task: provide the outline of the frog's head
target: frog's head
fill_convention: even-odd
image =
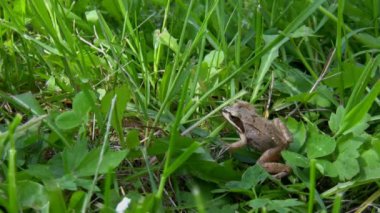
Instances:
[[[232,125],[234,126],[239,133],[244,133],[245,131],[244,126],[242,120],[242,114],[239,112],[241,111],[239,106],[237,104],[233,104],[235,105],[228,106],[222,109],[222,114],[225,119]]]

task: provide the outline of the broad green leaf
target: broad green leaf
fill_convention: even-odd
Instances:
[[[55,181],[60,188],[61,189],[74,191],[78,189],[78,187],[75,181],[78,178],[73,175],[74,174],[69,173],[55,180]]]
[[[312,130],[310,136],[307,140],[307,155],[309,159],[311,159],[326,156],[330,154],[335,150],[336,144],[335,140],[329,136],[322,134],[321,134],[316,130]]]
[[[81,162],[79,166],[77,168],[75,172],[75,173],[78,177],[82,177],[94,175],[96,170],[97,165],[100,153],[100,148],[96,148],[96,149],[90,151]],[[111,169],[113,169],[117,167],[126,156],[127,155],[127,151],[123,150],[124,151],[119,151],[115,152],[111,151],[107,152],[103,157],[99,170],[99,174],[103,174],[107,172]]]
[[[127,133],[126,140],[126,147],[124,148],[132,149],[136,148],[140,143],[139,135],[139,131],[135,130],[131,130]],[[123,143],[122,145],[124,145]]]
[[[113,117],[112,124],[115,126],[118,121],[119,126],[122,119],[123,115],[126,109],[126,106],[129,101],[131,97],[131,94],[127,84],[125,84],[115,89],[115,93],[117,96],[117,98],[114,112],[115,112]]]
[[[358,160],[359,154],[359,148],[363,143],[364,139],[363,139],[359,137],[353,137],[350,135],[346,135],[339,138],[338,139],[338,152],[339,152],[338,156],[336,160],[333,164],[337,171],[340,180],[349,180],[359,173],[360,169]]]
[[[23,180],[17,182],[17,187],[21,190],[18,190],[18,201],[21,206],[23,209],[27,208],[31,208],[35,211],[43,210],[44,206],[49,205],[49,201],[47,192],[43,185],[40,184],[36,182],[34,182],[30,180]]]
[[[31,92],[26,92],[28,93],[25,93],[13,96],[12,97],[17,103],[21,105],[25,108],[29,109],[33,114],[37,115],[41,115],[45,114],[44,110],[41,107],[39,103]]]
[[[201,179],[204,180],[216,183],[223,183],[227,181],[230,181],[239,179],[239,172],[235,171],[233,168],[232,161],[228,161],[221,163],[220,164],[214,161],[204,160],[199,158],[199,155],[195,154],[186,162],[186,164],[187,170],[192,174]]]
[[[293,151],[297,151],[301,149],[303,146],[306,140],[306,129],[303,123],[301,122],[296,121],[294,118],[289,118],[286,123],[286,125],[290,131],[293,137],[293,139],[289,146],[289,150]]]
[[[66,130],[74,128],[79,126],[80,124],[81,126],[82,120],[81,118],[76,112],[72,111],[67,111],[62,113],[55,118],[55,122],[57,126],[61,129]]]
[[[322,85],[318,87],[316,91],[316,95],[310,97],[310,99],[308,102],[315,105],[319,107],[327,108],[328,107],[332,105],[330,104],[336,100],[333,99],[335,99],[333,91],[325,86]]]
[[[317,94],[316,92],[308,93],[310,92],[304,92],[297,94],[286,98],[285,101],[289,103],[292,103],[296,101],[304,103],[307,103],[311,98]]]
[[[160,30],[155,30],[154,34],[155,38],[155,46],[159,45],[157,44],[159,43],[168,47],[173,51],[178,54],[180,50],[179,47],[177,40],[172,36],[170,34],[167,30],[166,27],[161,33]]]
[[[72,109],[80,118],[81,119],[85,118],[90,110],[91,110],[93,103],[92,97],[88,97],[88,96],[85,92],[81,91],[82,92],[77,93],[74,98],[73,101],[73,109]],[[93,95],[92,92],[87,93]]]
[[[231,181],[226,183],[225,186],[228,189],[235,192],[244,192],[245,190],[249,190],[249,191],[253,188],[255,188],[257,184],[264,182],[269,176],[269,175],[262,167],[257,164],[255,165],[250,167],[244,172],[240,181]]]
[[[344,117],[345,111],[344,107],[341,105],[339,105],[336,111],[336,113],[331,113],[330,118],[328,123],[329,125],[330,130],[336,133],[339,129],[341,124]]]
[[[358,136],[355,137],[351,135],[346,135],[339,137],[337,140],[338,145],[338,149],[339,153],[346,152],[344,151],[358,152],[359,148],[365,143],[365,138]]]
[[[282,151],[281,154],[285,161],[290,165],[298,167],[307,168],[309,167],[309,159],[307,159],[304,155],[298,154],[298,153],[285,150],[286,151]]]
[[[48,91],[53,92],[60,92],[61,90],[59,86],[57,86],[56,81],[54,76],[50,76],[48,80],[47,80],[45,84],[46,84],[46,87]]]
[[[73,146],[69,147],[65,147],[64,151],[62,153],[62,159],[63,167],[67,173],[72,173],[80,164],[84,158],[87,154],[88,153],[87,142],[83,141],[77,141]]]
[[[218,67],[223,63],[224,59],[224,53],[223,51],[213,50],[205,56],[204,61],[205,62],[207,63],[209,68],[212,67]]]
[[[379,179],[380,177],[380,158],[379,153],[372,149],[371,149],[364,151],[361,155],[362,162],[361,167],[363,171],[363,172],[360,177],[360,180],[372,180]]]
[[[331,162],[326,160],[320,159],[319,159],[316,161],[316,165],[317,169],[321,172],[321,174],[331,177],[337,177],[338,175],[338,171],[334,164]]]
[[[364,67],[354,61],[344,61],[339,70],[338,67],[332,68],[332,71],[329,72],[323,82],[330,87],[339,88],[343,85],[341,83],[340,81],[341,75],[343,75],[344,89],[349,88],[354,86],[360,77],[364,70]]]
[[[303,37],[307,37],[314,36],[314,32],[311,28],[304,25],[303,25],[297,29],[297,30],[290,34],[290,37],[295,38]]]
[[[87,190],[90,190],[92,188],[93,180],[81,178],[76,178],[75,181],[75,183],[78,187],[83,188]],[[94,186],[94,190],[95,192],[99,192],[101,191],[98,185],[96,185]]]
[[[112,121],[111,122],[114,129],[115,127],[121,142],[122,140],[122,144],[124,144],[124,135],[122,125],[122,121],[123,115],[126,109],[126,106],[131,97],[131,94],[127,84],[122,85],[122,86],[115,88],[115,90],[110,91],[106,93],[101,102],[101,111],[106,115],[109,111],[111,105],[111,101],[116,94],[117,96],[116,102],[112,117]]]
[[[263,198],[258,198],[260,199],[255,199],[248,202],[248,205],[254,209],[263,208],[265,207],[268,211],[285,212],[292,212],[290,207],[296,207],[305,205],[304,203],[295,199],[278,200],[274,200]]]
[[[27,170],[25,170],[26,173],[32,176],[41,180],[50,180],[54,178],[54,177],[53,173],[49,165],[35,164],[31,165],[30,165]]]
[[[345,152],[339,154],[337,160],[333,163],[338,172],[339,179],[343,181],[346,180],[351,180],[354,176],[358,174],[360,170],[359,164],[357,158],[359,154],[356,152],[349,151],[345,151]]]
[[[99,18],[97,13],[96,10],[93,10],[85,12],[86,20],[92,24],[96,24],[98,22]]]
[[[129,213],[138,213],[153,212],[157,212],[157,206],[155,205],[156,197],[152,194],[148,194],[144,196],[146,197],[140,197],[140,198],[135,200],[135,201],[136,202],[132,201],[131,206],[124,212]]]
[[[258,198],[260,199],[255,199],[250,201],[250,202],[247,204],[251,207],[255,209],[257,209],[265,207],[272,202],[271,201],[270,199],[262,198]]]

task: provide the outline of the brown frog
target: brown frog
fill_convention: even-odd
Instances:
[[[229,145],[228,148],[231,150],[237,149],[247,145],[256,149],[262,153],[261,157],[256,161],[268,172],[278,179],[286,176],[291,172],[291,168],[283,163],[279,163],[281,156],[281,151],[287,148],[289,144],[292,140],[292,136],[287,128],[278,118],[271,120],[265,118],[258,115],[254,107],[249,103],[242,101],[238,101],[238,102],[230,106],[224,108],[222,111],[223,116],[235,127],[240,137],[240,140]]]

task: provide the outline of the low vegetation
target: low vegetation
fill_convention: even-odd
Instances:
[[[127,206],[126,212],[344,212],[379,211],[380,149],[380,57],[379,16],[380,3],[376,0],[343,1],[315,0],[294,1],[258,0],[188,0],[129,0],[80,0],[16,0],[0,2],[0,209],[4,212],[113,212]],[[279,118],[286,124],[293,136],[293,142],[282,154],[283,161],[292,168],[292,174],[281,179],[274,178],[255,163],[260,155],[256,150],[247,148],[232,152],[225,152],[226,145],[239,139],[237,133],[221,116],[221,108],[243,99],[254,105],[258,113],[270,119]]]

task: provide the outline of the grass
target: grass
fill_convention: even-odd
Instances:
[[[380,151],[380,120],[379,41],[378,34],[379,4],[377,0],[339,1],[310,0],[306,1],[263,1],[177,0],[119,1],[103,0],[94,1],[48,0],[42,1],[17,0],[13,1],[0,1],[0,167],[0,210],[6,212],[60,211],[65,212],[114,212],[119,202],[130,202],[126,212],[322,212],[375,211],[379,209]],[[282,152],[283,162],[292,167],[293,173],[281,180],[274,179],[255,163],[261,154],[254,150],[244,148],[233,153],[222,153],[227,143],[236,141],[238,136],[233,128],[225,122],[219,110],[237,100],[250,101],[260,113],[271,119],[279,117],[283,120],[293,135],[293,141],[288,149]]]

